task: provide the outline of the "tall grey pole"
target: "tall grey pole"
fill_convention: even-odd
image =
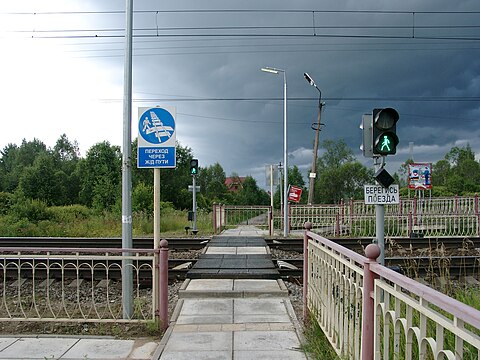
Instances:
[[[379,205],[375,205],[376,215],[376,236],[377,244],[380,249],[380,255],[378,258],[378,262],[382,265],[384,265],[385,251],[384,228],[385,210],[383,204]],[[381,169],[384,163],[384,157],[379,158],[375,158],[375,172]]]
[[[192,181],[193,187],[192,192],[193,202],[192,206],[193,216],[193,228],[192,230],[194,234],[196,234],[197,228],[197,218],[196,199],[196,175],[192,175]]]
[[[131,197],[132,193],[131,162],[131,129],[132,107],[132,49],[133,15],[133,0],[126,0],[126,21],[125,44],[124,75],[123,121],[123,142],[122,165],[122,248],[132,248],[132,210]],[[131,260],[122,260],[122,295],[123,317],[125,319],[131,318],[133,314],[133,272]],[[123,256],[127,256],[131,254],[124,251]]]
[[[283,193],[284,199],[283,205],[284,207],[284,237],[287,237],[289,233],[288,212],[288,193],[287,195],[288,187],[288,149],[287,138],[288,140],[287,133],[287,88],[286,71],[283,71],[284,79],[284,195]]]

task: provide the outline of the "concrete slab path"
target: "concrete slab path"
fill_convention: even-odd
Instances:
[[[288,295],[288,291],[281,279],[243,279],[233,275],[232,278],[213,279],[207,278],[186,280],[179,291],[179,300],[168,329],[158,349],[158,360],[238,360],[267,359],[303,360],[307,359],[301,348],[301,331]],[[268,254],[268,247],[245,246],[249,237],[260,237],[264,231],[251,226],[242,226],[236,229],[228,230],[213,240],[230,239],[223,247],[220,241],[212,241],[212,247],[206,249],[205,254],[225,255],[229,260],[233,255],[242,258],[247,254]]]

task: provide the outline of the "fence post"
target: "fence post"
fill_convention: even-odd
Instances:
[[[340,231],[340,216],[338,213],[336,216],[336,221],[334,233],[334,236],[341,236]]]
[[[273,234],[273,207],[270,206],[268,214],[268,220],[269,236],[272,236]]]
[[[168,327],[168,244],[167,240],[164,239],[160,241],[160,246],[159,275],[159,306],[159,318],[160,322],[161,330],[165,331]]]
[[[217,217],[216,208],[216,203],[213,203],[213,233],[215,236],[217,227],[216,222]]]
[[[308,237],[307,232],[312,229],[312,222],[305,222],[304,226],[305,230],[304,229],[303,250],[303,314],[304,322],[307,323],[308,309],[307,297],[308,295],[308,268],[309,264],[308,259]]]
[[[408,226],[407,224],[408,230],[408,236],[410,237],[412,233],[413,227],[413,222],[412,213],[410,213],[412,212],[408,213],[408,219],[407,217]]]
[[[480,236],[480,222],[479,205],[479,201],[478,194],[475,194],[474,203],[474,209],[477,220],[477,236]]]
[[[367,360],[374,359],[374,343],[375,337],[374,330],[375,314],[373,294],[374,288],[374,280],[379,277],[370,270],[370,264],[376,263],[376,259],[380,254],[380,247],[376,244],[369,244],[365,250],[365,254],[368,260],[364,265],[363,284],[362,313],[362,327],[361,350],[361,360]]]

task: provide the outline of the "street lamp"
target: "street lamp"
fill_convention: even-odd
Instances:
[[[316,165],[318,149],[319,138],[319,134],[321,125],[321,111],[324,104],[321,101],[321,90],[317,86],[314,81],[309,75],[308,73],[304,73],[304,77],[309,84],[317,89],[319,93],[318,110],[317,123],[315,127],[311,126],[316,132],[314,144],[312,165],[311,169],[311,173],[309,177],[309,186],[308,203],[310,206],[313,202],[314,190],[315,179],[316,175]]]
[[[284,233],[284,237],[287,237],[289,232],[288,215],[288,193],[287,195],[288,187],[288,168],[287,131],[287,90],[286,71],[284,70],[271,67],[260,68],[262,71],[275,74],[283,73],[284,87],[284,159],[283,163],[284,167],[283,201]]]

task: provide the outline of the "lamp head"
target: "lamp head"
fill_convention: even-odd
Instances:
[[[304,73],[304,77],[308,83],[312,86],[316,86],[314,81],[313,80],[309,75],[308,73]]]
[[[269,67],[264,67],[266,68],[261,68],[261,72],[262,71],[270,73],[277,74],[279,73],[279,71],[273,68]]]

